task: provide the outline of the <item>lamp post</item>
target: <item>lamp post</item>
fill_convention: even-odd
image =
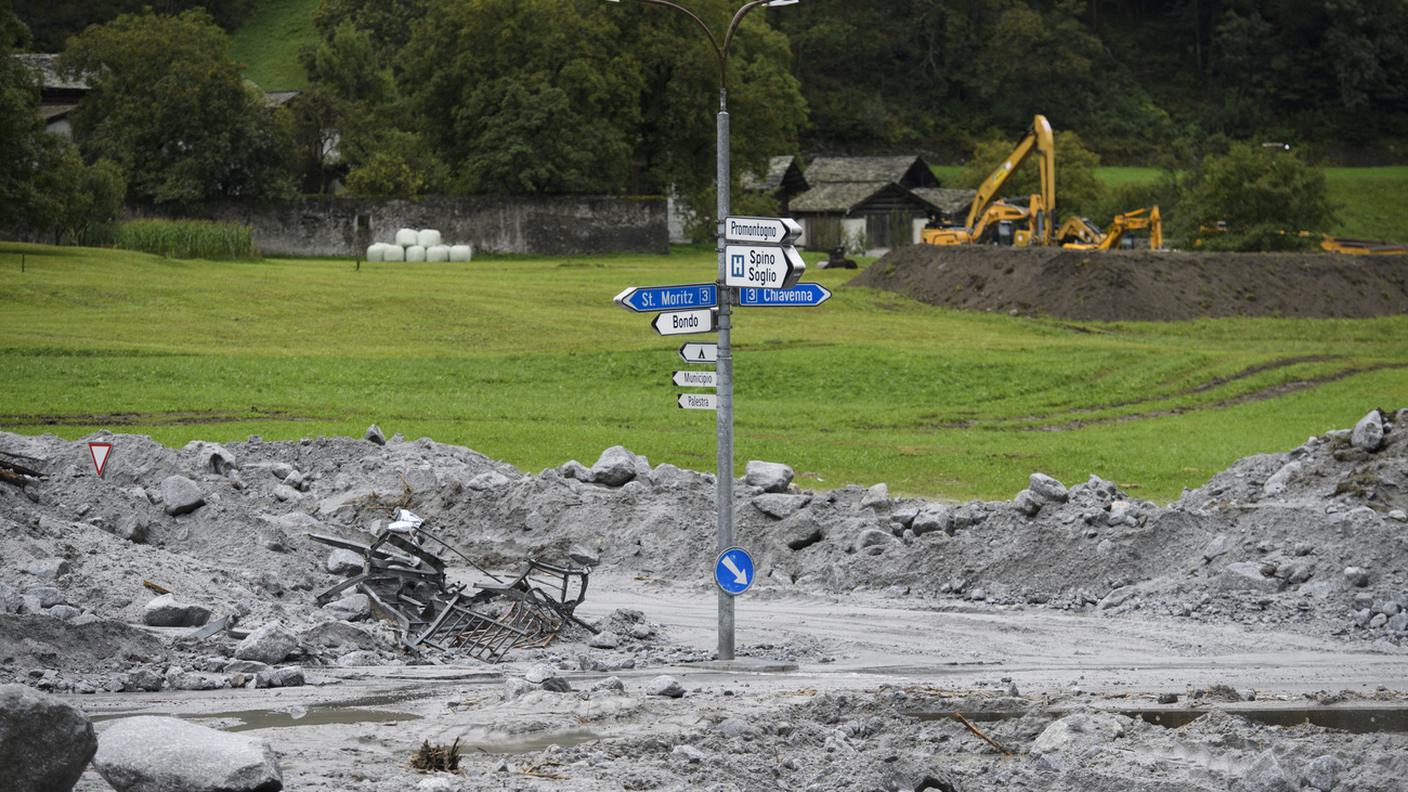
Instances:
[[[717,152],[716,189],[718,325],[717,386],[718,403],[717,412],[716,529],[717,552],[721,554],[734,545],[733,482],[733,359],[731,349],[731,308],[735,298],[734,290],[726,286],[725,221],[731,211],[730,132],[727,104],[728,86],[728,56],[734,36],[746,15],[758,7],[778,7],[795,4],[801,0],[749,0],[735,12],[722,39],[692,10],[670,0],[638,0],[643,3],[671,8],[686,15],[703,30],[716,55],[719,73],[719,108],[717,116]],[[735,656],[733,595],[718,590],[718,659],[731,662]],[[607,0],[618,4],[622,0]]]

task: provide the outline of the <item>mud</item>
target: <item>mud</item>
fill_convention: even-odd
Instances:
[[[1364,257],[1319,253],[1276,253],[1254,254],[1138,250],[1102,252],[1007,248],[991,246],[943,247],[920,245],[893,250],[848,284],[893,291],[925,303],[961,309],[1056,317],[1080,321],[1170,321],[1208,317],[1255,316],[1322,318],[1358,318],[1408,313],[1408,271],[1401,257]]]

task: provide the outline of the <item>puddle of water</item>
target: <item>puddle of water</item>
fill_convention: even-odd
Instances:
[[[1284,727],[1291,727],[1306,724],[1358,734],[1386,732],[1408,733],[1408,708],[1367,708],[1333,707],[1294,709],[1225,707],[1214,710],[1238,716],[1259,724]],[[1165,709],[1136,709],[1116,710],[1120,714],[1166,728],[1182,728],[1213,710],[1180,708]],[[993,722],[1019,718],[1027,713],[1023,711],[963,712],[966,718],[976,723]],[[942,720],[952,717],[950,712],[915,711],[906,714],[920,720]],[[1054,719],[1064,716],[1066,711],[1052,710],[1044,713]]]
[[[197,721],[234,721],[218,727],[225,731],[237,732],[261,729],[341,724],[419,720],[422,716],[397,711],[369,709],[341,706],[311,706],[292,705],[284,708],[178,714],[154,712],[126,712],[91,716],[90,720],[95,722],[139,715],[159,715]]]
[[[552,745],[557,745],[565,748],[600,740],[601,736],[593,731],[581,729],[567,731],[541,732],[494,740],[462,741],[465,752],[476,751],[488,754],[521,754],[541,751]]]

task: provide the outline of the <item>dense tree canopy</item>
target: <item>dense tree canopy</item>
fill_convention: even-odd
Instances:
[[[19,16],[31,30],[36,48],[44,52],[57,52],[63,49],[68,38],[81,32],[90,25],[107,23],[124,13],[138,13],[147,8],[158,14],[171,15],[197,8],[204,8],[225,30],[232,30],[246,19],[255,6],[254,0],[22,0],[18,4]]]
[[[87,75],[92,89],[75,113],[73,124],[75,138],[88,158],[107,158],[124,167],[130,200],[154,203],[177,203],[224,197],[271,198],[293,192],[289,123],[283,111],[266,106],[262,93],[242,80],[239,66],[230,56],[226,35],[204,11],[188,11],[177,16],[125,15],[76,37],[61,59],[62,68]]]

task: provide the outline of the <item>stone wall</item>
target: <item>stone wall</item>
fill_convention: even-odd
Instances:
[[[471,244],[477,253],[524,253],[550,255],[623,252],[668,253],[669,238],[666,199],[605,196],[464,196],[428,198],[414,201],[341,197],[304,199],[275,206],[233,203],[209,205],[185,214],[252,225],[255,244],[265,255],[353,256],[364,254],[367,246],[375,242],[394,242],[398,228],[434,228],[442,232],[445,244]],[[162,211],[133,210],[131,216],[162,216]]]

